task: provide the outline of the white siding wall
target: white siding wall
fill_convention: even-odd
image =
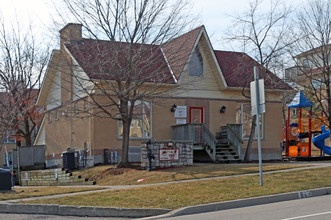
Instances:
[[[93,82],[91,82],[89,78],[85,72],[83,70],[77,63],[78,62],[74,62],[73,74],[72,79],[73,84],[72,87],[73,92],[73,96],[72,96],[74,101],[87,96],[91,91],[93,88]]]
[[[54,78],[53,76],[53,82],[50,89],[49,95],[46,102],[47,110],[49,110],[57,107],[61,105],[61,75],[60,71],[58,71],[55,74]]]
[[[45,139],[45,133],[44,120],[46,119],[43,119],[43,121],[41,125],[40,129],[36,138],[34,145],[44,145],[46,144]]]

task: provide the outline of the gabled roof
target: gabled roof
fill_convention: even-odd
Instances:
[[[156,45],[138,44],[129,45],[129,43],[106,41],[100,40],[84,39],[80,41],[73,41],[65,45],[70,53],[89,77],[91,79],[110,79],[108,80],[120,79],[125,80],[130,79],[133,81],[138,77],[146,82],[175,84],[175,81],[173,77],[161,50],[160,46]],[[137,67],[131,68],[131,73],[130,70],[129,65]]]
[[[264,79],[265,81],[265,88],[267,89],[288,90],[292,90],[292,88],[274,74],[262,66],[256,61],[252,58],[246,54],[242,52],[222,51],[215,50],[214,52],[227,84],[230,87],[249,87],[249,82],[253,81],[254,75],[254,69],[253,71],[254,66],[258,66],[259,73],[265,73]]]
[[[182,72],[194,48],[193,48],[197,41],[199,35],[204,28],[203,24],[202,26],[196,28],[178,37],[173,39],[166,43],[162,45],[162,48],[169,64],[172,71],[177,80],[179,79]]]

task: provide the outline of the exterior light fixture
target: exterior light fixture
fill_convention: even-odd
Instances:
[[[227,106],[222,106],[220,110],[220,113],[225,113],[226,107]]]
[[[171,108],[171,112],[175,112],[177,107],[177,105],[173,104]]]

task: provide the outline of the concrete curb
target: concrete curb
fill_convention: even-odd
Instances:
[[[246,199],[235,200],[223,202],[213,203],[203,205],[191,206],[178,209],[172,211],[168,213],[157,216],[148,217],[143,219],[145,220],[160,219],[179,216],[184,215],[188,215],[200,213],[217,211],[238,208],[250,206],[260,205],[279,202],[294,200],[326,195],[331,194],[331,186],[326,188],[314,189],[310,190],[287,193],[278,194],[274,195],[250,198]]]
[[[167,213],[172,210],[166,209],[145,209],[143,208],[139,209],[117,208],[100,207],[80,206],[49,205],[29,204],[14,204],[8,203],[10,204],[0,203],[0,213],[30,214],[44,214],[51,215],[74,216],[78,216],[101,217],[130,217],[141,218],[151,216],[161,215]]]

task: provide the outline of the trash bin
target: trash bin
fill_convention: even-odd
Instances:
[[[11,190],[12,186],[12,175],[10,170],[6,169],[4,169],[0,168],[0,190]]]

